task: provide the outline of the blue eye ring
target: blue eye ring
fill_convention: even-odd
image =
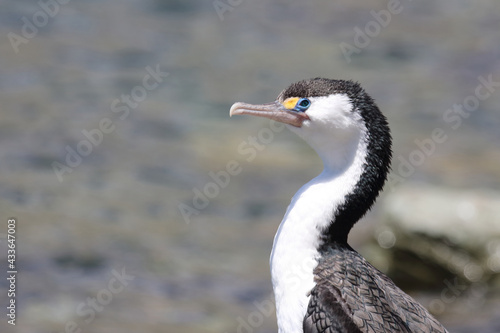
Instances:
[[[302,112],[306,111],[310,106],[311,105],[311,101],[309,99],[305,98],[300,98],[302,99],[299,99],[295,106],[294,110]]]

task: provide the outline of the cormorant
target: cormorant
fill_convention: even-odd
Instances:
[[[347,240],[351,228],[370,208],[384,185],[391,162],[391,137],[387,120],[372,99],[358,83],[348,80],[332,80],[321,77],[297,82],[291,85],[280,94],[275,102],[257,105],[236,102],[231,108],[230,115],[245,114],[268,118],[287,124],[290,129],[304,139],[320,156],[325,167],[322,173],[303,186],[293,197],[275,236],[270,262],[279,333],[389,332],[447,332],[445,328],[422,306],[396,286],[388,277],[374,267],[348,245]]]

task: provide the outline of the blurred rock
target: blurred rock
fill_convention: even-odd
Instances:
[[[383,249],[391,249],[388,259],[377,259],[398,284],[407,289],[441,287],[444,280],[457,278],[467,284],[483,283],[499,289],[500,282],[500,193],[489,190],[456,190],[426,185],[407,184],[398,188],[394,193],[388,195],[382,204],[385,223],[375,233],[376,240]]]

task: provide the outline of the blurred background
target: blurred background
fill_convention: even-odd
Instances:
[[[268,263],[273,237],[291,197],[301,186],[321,171],[320,159],[290,131],[273,128],[265,119],[228,116],[229,108],[236,101],[258,103],[274,101],[279,92],[295,81],[316,76],[358,80],[388,117],[394,136],[394,160],[391,178],[374,209],[352,230],[349,243],[435,314],[453,332],[500,332],[500,114],[500,3],[494,0],[462,1],[325,1],[169,0],[43,1],[20,0],[0,2],[0,169],[0,250],[7,255],[7,218],[17,218],[17,323],[13,327],[2,312],[0,332],[277,332]],[[1,279],[0,293],[7,296],[8,281]],[[9,300],[1,296],[3,310]],[[7,272],[5,258],[0,265]]]

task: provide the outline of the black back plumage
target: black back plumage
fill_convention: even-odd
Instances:
[[[314,272],[316,285],[311,292],[309,304],[303,323],[304,333],[365,333],[370,332],[374,333],[385,332],[389,333],[400,332],[447,333],[446,329],[421,305],[401,290],[386,276],[370,264],[348,245],[336,243],[331,245],[327,253],[320,261]]]

